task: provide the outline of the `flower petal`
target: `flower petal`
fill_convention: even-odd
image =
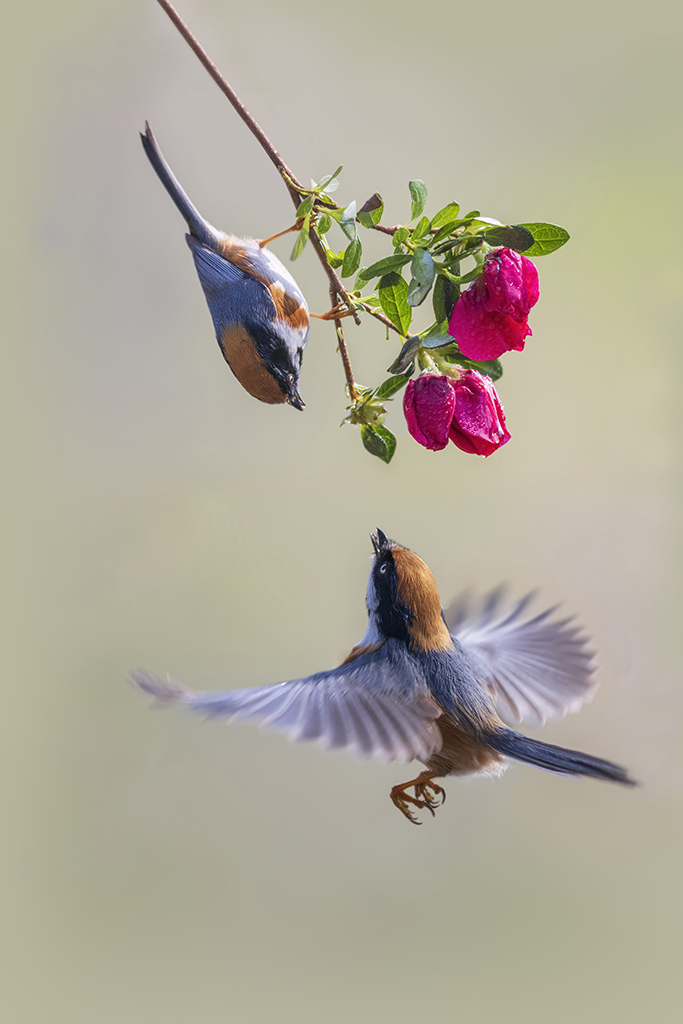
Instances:
[[[449,442],[449,431],[455,407],[455,395],[448,377],[431,374],[425,374],[415,380],[411,380],[408,385],[404,397],[403,405],[409,432],[418,443],[431,450],[442,450]]]
[[[448,333],[455,338],[462,354],[467,358],[477,361],[484,361],[497,358],[507,351],[514,350],[520,351],[524,349],[525,338],[532,333],[526,321],[519,322],[512,317],[499,312],[489,312],[477,301],[468,300],[471,289],[463,293],[455,305],[448,329]]]
[[[471,453],[487,456],[491,454],[510,439],[510,435],[506,428],[503,408],[496,391],[490,379],[474,370],[469,370],[453,385],[455,394],[455,410],[450,432],[451,441],[462,450]]]

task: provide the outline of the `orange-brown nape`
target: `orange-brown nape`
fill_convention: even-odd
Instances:
[[[443,619],[441,603],[435,580],[428,566],[415,554],[407,549],[396,546],[393,550],[393,557],[397,572],[397,593],[400,600],[411,613],[412,617],[408,629],[414,648],[420,651],[431,651],[446,650],[452,647],[452,639]]]
[[[232,324],[225,329],[220,340],[221,349],[234,375],[249,394],[267,404],[283,404],[287,397],[267,368],[245,326],[238,324]]]
[[[289,294],[279,282],[275,282],[268,285],[269,290],[274,302],[278,319],[286,321],[294,329],[306,328],[309,323],[309,316],[307,311],[295,296]]]

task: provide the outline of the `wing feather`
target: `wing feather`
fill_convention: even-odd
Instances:
[[[491,696],[501,717],[510,724],[526,723],[538,727],[548,720],[559,720],[568,712],[574,712],[594,694],[594,657],[585,634],[572,618],[552,620],[556,607],[550,608],[530,618],[525,618],[525,613],[534,595],[528,593],[508,611],[502,611],[503,588],[498,588],[485,598],[481,610],[477,613],[467,595],[457,599],[446,614],[446,621],[456,643],[469,661],[479,683]]]
[[[358,757],[408,761],[418,758],[426,759],[441,747],[442,739],[436,720],[442,711],[429,695],[425,682],[404,649],[394,641],[389,641],[379,649],[360,656],[336,669],[301,679],[269,686],[223,692],[192,692],[171,681],[165,682],[141,669],[132,673],[131,680],[142,690],[163,701],[176,701],[211,718],[224,717],[233,721],[250,720],[259,722],[262,728],[284,732],[294,741],[317,741],[326,749],[348,748]]]

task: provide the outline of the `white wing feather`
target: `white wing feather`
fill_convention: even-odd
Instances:
[[[225,717],[232,721],[249,720],[259,722],[262,728],[284,732],[293,741],[315,740],[326,749],[347,748],[358,757],[400,761],[425,760],[441,747],[442,736],[435,722],[442,711],[429,696],[424,681],[417,676],[414,665],[390,643],[339,668],[305,678],[268,686],[222,692],[191,692],[171,681],[165,682],[141,669],[131,673],[131,680],[142,690],[163,701],[176,701],[209,717]]]
[[[559,720],[568,712],[575,712],[593,695],[596,685],[593,679],[594,658],[582,629],[573,624],[573,619],[551,620],[555,608],[551,608],[532,618],[524,618],[524,613],[533,595],[527,595],[508,612],[501,614],[501,588],[489,594],[478,614],[474,614],[469,599],[465,596],[455,601],[446,615],[446,621],[456,643],[467,657],[479,683],[491,696],[501,717],[510,724],[526,723],[533,726],[542,726],[546,720]]]

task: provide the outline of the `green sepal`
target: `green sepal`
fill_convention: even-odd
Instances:
[[[367,451],[380,459],[387,464],[389,464],[395,452],[397,442],[394,434],[385,427],[381,426],[374,427],[364,424],[360,427],[362,442]]]
[[[482,374],[489,376],[492,381],[498,380],[503,374],[503,366],[499,359],[484,361],[473,361],[463,356],[455,342],[451,339],[452,343],[451,347],[439,353],[441,357],[466,369],[472,369],[476,370]]]

